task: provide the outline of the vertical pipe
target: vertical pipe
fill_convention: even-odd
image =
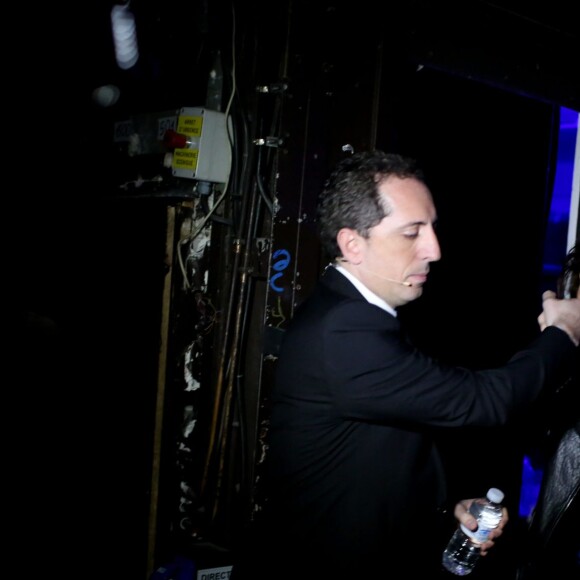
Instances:
[[[161,447],[165,394],[165,389],[167,362],[168,333],[170,313],[172,270],[174,247],[175,223],[175,207],[168,207],[167,210],[165,259],[167,267],[163,289],[161,327],[160,332],[161,340],[159,356],[155,416],[151,485],[151,492],[148,533],[147,570],[147,580],[154,571],[156,543],[160,469]]]

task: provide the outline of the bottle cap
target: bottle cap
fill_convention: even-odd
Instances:
[[[500,490],[497,488],[490,488],[487,493],[487,496],[488,500],[494,503],[500,503],[503,501],[504,497],[504,493]]]

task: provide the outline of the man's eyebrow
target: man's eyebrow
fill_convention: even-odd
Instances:
[[[401,225],[398,229],[404,229],[409,227],[422,226],[428,225],[429,222],[428,222],[421,220],[418,220],[409,222],[406,223]]]

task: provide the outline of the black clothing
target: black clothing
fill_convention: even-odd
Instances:
[[[545,438],[545,451],[548,457],[545,466],[537,504],[533,512],[531,522],[525,533],[523,541],[524,551],[517,573],[517,580],[542,580],[546,578],[553,578],[559,580],[578,580],[580,576],[580,386],[580,362],[579,369],[557,396],[541,398],[541,402],[546,404],[544,421],[546,425]]]

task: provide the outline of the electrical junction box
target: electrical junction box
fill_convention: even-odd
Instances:
[[[228,136],[226,114],[200,107],[183,107],[178,112],[176,132],[186,138],[186,147],[177,148],[173,151],[172,172],[174,176],[219,183],[227,183],[231,167],[231,146]]]

